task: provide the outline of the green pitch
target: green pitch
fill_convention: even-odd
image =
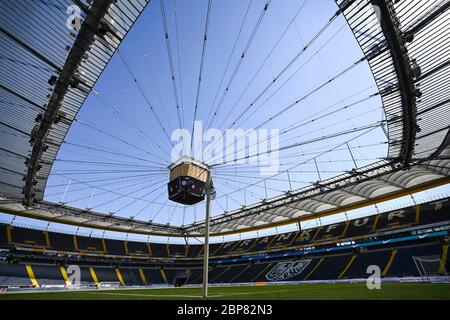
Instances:
[[[316,300],[324,299],[328,300],[339,299],[439,299],[450,300],[450,284],[410,283],[384,283],[380,290],[368,290],[365,284],[316,284],[269,286],[216,287],[210,287],[210,299],[223,299],[238,300],[253,299],[257,300],[274,299],[291,300],[295,299]],[[146,299],[155,300],[162,299],[167,300],[171,299],[190,300],[201,299],[201,288],[165,288],[163,289],[126,289],[71,291],[60,291],[25,293],[8,293],[0,294],[0,300],[11,299],[66,300],[139,300]]]

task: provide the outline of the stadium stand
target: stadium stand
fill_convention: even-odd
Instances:
[[[115,268],[101,267],[94,267],[94,271],[99,282],[118,282],[119,280],[117,273]],[[93,278],[92,281],[94,281]]]
[[[181,272],[185,272],[185,270],[181,270],[172,268],[166,268],[168,267],[163,268],[163,271],[167,280],[168,285],[173,283],[175,278],[177,274]]]
[[[345,234],[346,237],[353,237],[368,234],[372,232],[373,232],[373,228],[376,218],[376,216],[368,216],[370,217],[366,217],[349,221],[348,227]]]
[[[443,220],[442,214],[448,218],[449,211],[450,207],[450,198],[445,199],[439,200],[434,202],[422,204],[419,207],[419,211],[418,213],[419,217],[418,219],[421,224],[429,224],[439,222]]]
[[[234,282],[238,283],[245,282],[253,282],[258,281],[258,276],[259,278],[261,274],[265,276],[265,271],[268,271],[268,268],[273,264],[270,262],[268,263],[258,263],[249,265],[245,270],[234,279]],[[266,279],[262,281],[267,281],[267,279]]]
[[[150,244],[152,255],[152,256],[157,257],[168,257],[168,251],[167,244],[162,244],[152,243]]]
[[[104,242],[105,252],[109,254],[123,256],[127,254],[126,250],[125,241],[104,239],[103,242]],[[130,247],[130,243],[128,243],[128,248]],[[132,254],[135,251],[131,251]]]
[[[65,285],[65,281],[62,274],[60,269],[58,266],[33,264],[32,269],[36,279],[40,286],[51,285]]]
[[[29,229],[17,228],[10,227],[11,238],[11,242],[23,245],[37,246],[46,247],[47,245],[45,233],[41,231]]]
[[[188,245],[187,251],[186,252],[186,256],[189,257],[196,257],[200,254],[203,249],[203,246],[199,245]],[[212,246],[211,247],[212,249]]]
[[[238,243],[238,241],[233,241],[235,242],[227,242],[213,245],[210,249],[210,252],[212,256],[222,256],[230,253],[233,249]]]
[[[0,285],[3,286],[7,285],[12,286],[31,286],[32,284],[26,270],[26,266],[21,264],[0,264]]]
[[[92,266],[89,267],[85,266],[80,266],[81,272],[81,281],[83,285],[88,286],[98,285],[99,281],[98,277],[97,272],[98,267]]]
[[[439,258],[442,253],[442,246],[437,241],[432,242],[411,246],[376,249],[371,252],[359,254],[348,252],[337,254],[330,254],[293,260],[286,260],[228,265],[218,265],[211,267],[209,274],[211,283],[245,283],[249,282],[325,280],[363,278],[367,276],[367,266],[372,265],[379,265],[383,276],[407,277],[421,276],[413,258],[419,256],[427,257],[434,256]],[[84,285],[92,286],[102,282],[118,282],[127,286],[160,285],[172,284],[179,273],[190,274],[187,284],[199,284],[202,280],[202,271],[200,267],[188,269],[178,268],[143,268],[91,266],[81,266],[81,280]],[[33,284],[27,271],[27,266],[31,266],[36,280],[39,285],[64,285],[64,278],[58,267],[54,265],[45,265],[13,263],[0,265],[2,283],[27,285]],[[284,266],[281,271],[270,274],[272,270],[276,268],[280,269],[280,265]],[[449,262],[448,257],[445,263],[446,270]],[[285,268],[288,264],[293,268]],[[13,283],[7,279],[14,279]]]
[[[125,246],[121,245],[126,249],[123,250],[125,250],[122,254],[133,254],[151,256],[153,255],[150,246],[145,243],[128,241]]]
[[[239,242],[234,248],[234,253],[243,253],[247,252],[252,251],[254,246],[258,240],[257,238],[255,239],[248,239],[240,241]]]
[[[367,276],[367,266],[372,265],[379,265],[383,273],[385,269],[386,271],[392,256],[395,258],[395,256],[398,250],[394,249],[391,250],[375,250],[372,252],[363,253],[358,256],[345,272],[342,277],[345,278],[362,278]]]
[[[143,268],[143,274],[144,274],[148,284],[164,284],[166,283],[163,277],[164,272],[161,272],[161,269],[157,268]]]
[[[7,229],[7,225],[3,224],[0,223],[0,245],[4,245],[8,244]]]
[[[299,246],[309,245],[331,240],[337,240],[342,238],[359,239],[376,232],[387,231],[423,224],[421,220],[428,224],[447,221],[449,214],[445,208],[439,201],[440,214],[437,214],[436,206],[424,205],[425,211],[417,208],[408,208],[374,216],[357,219],[346,222],[294,232],[261,238],[215,244],[211,245],[211,256],[223,256],[231,254],[242,254],[248,252],[256,252],[266,250],[282,249],[291,246]],[[191,258],[200,257],[202,252],[202,245],[173,245],[112,240],[88,237],[67,235],[50,232],[46,232],[2,225],[0,234],[3,244],[7,244],[9,236],[15,245],[21,245],[43,247],[56,250],[102,253],[113,255],[138,255],[160,257],[183,257],[187,256]]]
[[[324,259],[317,267],[308,279],[309,280],[332,279],[337,279],[342,278],[348,265],[350,265],[354,260],[354,256],[350,254],[341,254],[343,255],[338,255],[325,258]],[[318,258],[313,261],[319,263]]]
[[[74,242],[74,237],[71,235],[66,234],[49,232],[49,236],[52,249],[56,250],[72,252],[76,250]]]
[[[187,246],[185,245],[179,245],[173,244],[175,245],[168,245],[168,249],[169,257],[185,257],[186,255]]]
[[[78,242],[77,243],[77,247],[79,251],[104,252],[102,241],[100,238],[86,237],[82,237],[74,236],[74,241]]]
[[[395,263],[391,267],[388,273],[391,276],[421,276],[415,263],[413,257],[425,257],[434,256],[438,259],[440,259],[442,252],[442,246],[436,245],[419,245],[419,246],[400,248],[395,259]],[[447,258],[446,264],[448,264],[448,260]]]
[[[299,231],[245,240],[211,244],[211,262],[209,276],[211,283],[232,283],[286,281],[307,281],[363,278],[367,276],[368,265],[379,265],[383,277],[422,277],[430,275],[445,275],[449,267],[448,255],[450,222],[449,198],[352,220]],[[80,266],[82,285],[95,286],[105,282],[119,283],[123,286],[166,285],[175,284],[178,278],[183,278],[189,284],[199,284],[202,280],[202,260],[203,246],[199,244],[176,245],[105,239],[35,230],[0,223],[0,286],[62,286],[67,284],[66,267],[72,264]]]
[[[119,282],[123,285],[144,285],[140,274],[138,269],[134,268],[117,268],[115,269],[116,275],[116,281],[119,280]],[[115,280],[108,280],[110,281],[114,281]]]

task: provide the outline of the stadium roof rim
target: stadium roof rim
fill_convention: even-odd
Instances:
[[[390,0],[337,0],[337,4],[342,11],[368,62],[379,90],[386,116],[389,151],[388,159],[279,196],[211,219],[211,235],[233,234],[277,226],[337,213],[423,190],[450,182],[450,115],[447,111],[450,105],[450,92],[446,84],[450,83],[450,32],[448,23],[450,0],[437,1],[433,7],[423,6],[414,1],[403,1],[395,4]],[[205,223],[201,222],[182,227],[164,225],[114,216],[43,201],[43,195],[52,164],[70,126],[90,91],[122,40],[147,4],[148,0],[133,0],[114,2],[107,0],[96,0],[89,6],[82,1],[76,1],[86,14],[85,23],[75,38],[64,39],[73,45],[70,52],[52,41],[52,35],[48,30],[35,29],[29,38],[44,42],[51,51],[55,61],[48,61],[45,49],[36,50],[32,44],[20,39],[12,26],[7,29],[0,27],[0,38],[11,55],[24,57],[40,68],[39,77],[30,77],[30,67],[9,63],[33,91],[32,95],[20,85],[1,77],[0,91],[9,104],[12,114],[24,116],[1,119],[0,126],[9,133],[0,139],[1,151],[22,160],[24,164],[1,157],[0,210],[12,214],[85,227],[134,233],[182,237],[201,236]],[[47,97],[48,79],[55,76],[56,85],[54,91],[63,95]],[[66,28],[50,16],[45,18],[57,29]],[[16,24],[27,23],[20,14],[13,14]],[[87,42],[91,45],[89,57],[84,56]],[[17,109],[17,100],[29,107]]]

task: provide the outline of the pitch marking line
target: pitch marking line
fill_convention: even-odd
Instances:
[[[131,296],[150,297],[170,297],[191,298],[203,298],[203,296],[193,295],[184,295],[162,294],[145,294],[131,293],[109,292],[85,292],[88,294],[97,295],[95,294],[106,295]],[[244,295],[263,294],[280,293],[285,292],[300,291],[304,291],[319,290],[323,288],[292,288],[290,289],[281,290],[263,291],[247,292],[219,294],[213,294],[208,297],[228,297]],[[340,287],[342,286],[337,286]]]
[[[138,296],[161,297],[202,298],[202,296],[192,295],[183,295],[161,294],[138,294],[121,292],[119,291],[140,290],[158,290],[175,289],[172,287],[156,287],[152,288],[129,288],[107,289],[86,289],[76,290],[78,289],[70,290],[50,290],[46,291],[44,290],[34,291],[12,292],[1,293],[4,295],[29,294],[52,293],[59,293],[63,294],[76,293],[83,293],[95,295],[108,295]],[[296,291],[314,290],[323,289],[318,287],[315,288],[309,287],[299,287],[281,290],[275,290],[248,292],[242,292],[218,294],[209,295],[209,297],[218,297],[233,296],[257,294],[263,294]],[[252,288],[255,286],[211,286],[211,288]],[[335,285],[334,288],[339,287],[345,287],[345,285]],[[187,287],[184,289],[192,289],[198,287]]]
[[[154,294],[139,294],[127,293],[101,292],[103,293],[95,292],[86,292],[87,294],[96,295],[110,295],[127,296],[131,296],[152,297],[170,297],[191,298],[201,298],[204,296],[192,295],[182,295]],[[209,295],[209,297],[219,297],[224,295]]]

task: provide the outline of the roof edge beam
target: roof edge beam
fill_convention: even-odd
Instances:
[[[59,109],[64,98],[69,88],[72,79],[87,50],[91,44],[103,18],[107,12],[113,0],[95,0],[92,5],[90,11],[82,25],[71,50],[57,80],[45,112],[34,140],[24,187],[23,191],[24,195],[23,204],[30,207],[34,202],[33,189],[36,175],[40,167],[39,162],[43,152],[46,138],[50,131],[52,125],[57,118]]]
[[[371,3],[378,8],[380,25],[391,53],[394,67],[399,83],[399,88],[401,95],[403,114],[403,138],[400,156],[400,160],[404,167],[409,167],[412,157],[414,148],[417,129],[416,108],[417,92],[414,79],[414,74],[408,52],[404,35],[400,27],[400,23],[397,18],[393,2],[392,0],[371,0]]]

